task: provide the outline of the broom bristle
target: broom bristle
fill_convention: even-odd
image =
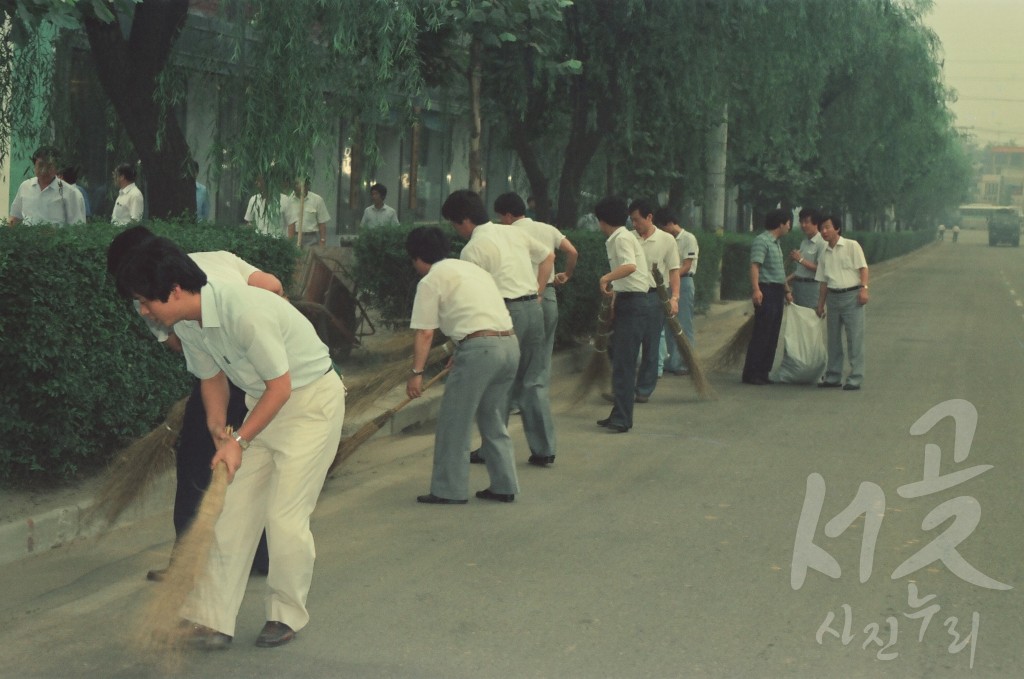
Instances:
[[[411,366],[411,358],[405,357],[396,360],[376,373],[371,377],[350,388],[346,396],[346,417],[352,417],[365,411],[376,401],[384,396],[408,379]],[[450,356],[454,350],[454,343],[449,341],[430,349],[425,367],[430,366]]]
[[[111,463],[105,483],[99,491],[94,504],[86,514],[86,521],[100,515],[107,524],[111,524],[148,489],[156,478],[174,466],[175,454],[174,447],[182,425],[187,398],[173,404],[164,421],[146,435],[138,439],[120,452]]]
[[[611,368],[607,352],[595,349],[592,354],[587,365],[581,375],[572,397],[574,404],[578,404],[588,397],[595,387],[599,387],[607,384],[611,374]]]
[[[747,348],[753,335],[755,317],[751,315],[737,331],[729,341],[712,356],[708,363],[710,371],[719,371],[728,369],[737,366],[745,357]]]
[[[181,610],[186,598],[205,571],[217,521],[223,509],[228,482],[226,466],[221,462],[213,471],[211,482],[204,495],[193,523],[175,545],[164,580],[156,585],[137,622],[135,635],[140,649],[155,655],[168,667],[177,664],[190,628],[182,625]]]
[[[693,349],[675,318],[671,316],[670,323],[677,346],[688,369],[690,377],[700,399],[705,400],[716,400],[717,395]]]

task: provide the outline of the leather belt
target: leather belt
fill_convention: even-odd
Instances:
[[[815,282],[815,278],[803,277],[793,277],[792,281],[803,282]]]
[[[681,278],[689,277],[693,277],[695,275],[692,273],[681,274]]]
[[[857,285],[855,286],[839,289],[828,288],[829,293],[843,293],[858,290],[862,288],[862,285]]]
[[[515,298],[504,298],[504,302],[507,304],[509,303],[529,301],[536,301],[538,296],[537,294],[530,294]]]
[[[483,337],[507,337],[516,335],[514,329],[507,330],[481,330],[470,333],[457,343],[459,344],[472,339]]]

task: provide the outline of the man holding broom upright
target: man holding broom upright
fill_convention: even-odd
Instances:
[[[596,423],[614,433],[626,433],[632,428],[636,381],[637,356],[649,321],[654,313],[660,313],[656,291],[641,244],[624,226],[628,213],[625,200],[615,197],[608,197],[598,202],[594,209],[600,228],[607,238],[606,249],[611,271],[599,279],[601,295],[613,296],[613,334],[609,350],[612,364],[612,387],[614,404],[610,415]]]
[[[309,621],[306,601],[312,578],[315,551],[309,520],[340,439],[344,410],[344,388],[334,369],[327,349],[307,319],[287,301],[263,289],[214,282],[179,248],[166,238],[155,238],[139,246],[117,271],[118,293],[139,303],[140,313],[169,327],[184,320],[195,323],[177,327],[189,370],[200,379],[209,432],[218,447],[210,467],[225,464],[229,483],[205,571],[188,597],[182,613],[190,625],[188,642],[196,648],[221,649],[229,646],[246,586],[248,571],[262,528],[266,527],[270,556],[266,603],[266,623],[255,644],[268,648],[289,642]],[[249,414],[238,430],[227,430],[228,379],[245,391]]]
[[[409,398],[419,398],[423,388],[422,378],[435,330],[439,329],[457,343],[437,422],[430,493],[416,497],[418,502],[428,504],[462,505],[468,502],[469,462],[467,457],[474,425],[478,427],[482,438],[481,452],[490,478],[489,487],[476,493],[477,498],[512,503],[518,490],[512,441],[507,428],[507,402],[520,360],[520,352],[511,316],[493,279],[485,270],[469,262],[446,258],[451,249],[448,239],[439,227],[418,227],[407,235],[406,248],[416,272],[423,277],[417,285],[410,325],[415,330],[413,367],[406,386]]]

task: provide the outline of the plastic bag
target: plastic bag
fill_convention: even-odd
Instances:
[[[814,309],[791,304],[785,307],[782,334],[783,355],[780,363],[770,375],[771,380],[777,382],[804,384],[816,383],[824,372],[827,360],[827,352],[825,340],[825,320],[818,317]]]

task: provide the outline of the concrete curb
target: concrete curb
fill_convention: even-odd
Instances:
[[[99,520],[89,520],[88,509],[93,505],[93,497],[88,497],[79,502],[48,510],[0,525],[0,565],[9,563],[109,531],[113,528],[126,526],[160,513],[169,512],[175,493],[175,473],[171,471],[158,478],[142,499],[124,513],[114,525],[109,527]],[[395,414],[373,438],[399,435],[411,427],[433,422],[439,412],[443,389],[433,388]],[[566,377],[578,372],[586,365],[591,350],[588,344],[558,352],[553,356],[552,375],[559,377]],[[350,436],[380,413],[399,404],[405,398],[404,386],[399,386],[377,402],[378,409],[346,422],[343,435]],[[748,300],[712,304],[706,315],[706,319],[724,319],[745,313],[750,307]]]

